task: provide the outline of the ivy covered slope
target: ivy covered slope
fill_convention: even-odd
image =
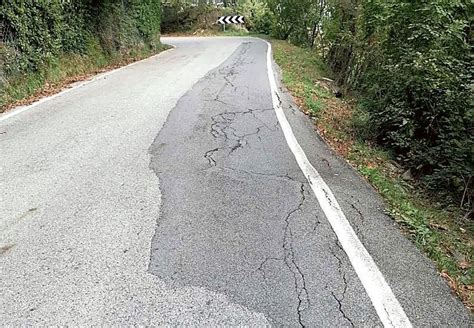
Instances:
[[[160,49],[160,19],[161,13],[160,0],[77,0],[73,1],[51,0],[27,0],[23,1],[3,0],[0,6],[0,112],[19,100],[36,95],[41,91],[45,92],[63,83],[97,71],[107,66],[116,65],[154,53]]]

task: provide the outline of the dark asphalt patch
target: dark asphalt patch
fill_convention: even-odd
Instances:
[[[272,324],[294,326],[350,326],[354,324],[380,324],[377,315],[321,211],[287,145],[273,110],[265,63],[266,45],[260,41],[243,44],[222,66],[207,75],[180,100],[150,149],[152,157],[151,167],[158,175],[162,192],[162,212],[152,244],[150,272],[176,286],[186,285],[203,287],[226,295],[233,301],[265,315]]]

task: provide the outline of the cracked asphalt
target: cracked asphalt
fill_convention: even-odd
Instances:
[[[377,327],[382,325],[365,291],[287,144],[274,112],[266,68],[266,43],[254,38],[167,38],[163,41],[176,45],[175,49],[91,83],[0,123],[0,191],[0,325],[132,325],[350,327]],[[414,326],[472,327],[471,316],[436,272],[435,267],[400,232],[391,218],[384,214],[383,204],[373,189],[351,168],[331,151],[314,130],[312,122],[299,111],[283,88],[281,103],[295,134],[310,161],[331,188],[359,238],[372,256]]]

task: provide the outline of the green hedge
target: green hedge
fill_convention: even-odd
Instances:
[[[68,55],[95,56],[107,58],[125,57],[138,49],[144,49],[152,51],[159,46],[161,9],[160,0],[21,0],[4,0],[0,6],[0,55],[1,101],[6,102],[4,92],[11,80],[26,74],[44,73],[63,56]]]

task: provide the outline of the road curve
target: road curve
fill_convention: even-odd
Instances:
[[[175,45],[174,49],[94,81],[9,118],[0,123],[0,325],[101,325],[282,326],[382,326],[382,321],[320,205],[289,147],[274,109],[267,72],[267,43],[254,38],[167,38],[163,41]],[[470,315],[436,272],[434,266],[399,231],[391,219],[384,214],[383,204],[375,192],[347,164],[332,153],[314,130],[312,124],[296,107],[289,96],[281,90],[282,108],[299,143],[310,161],[331,189],[358,238],[372,257],[413,326],[440,326],[469,327],[472,323]]]

